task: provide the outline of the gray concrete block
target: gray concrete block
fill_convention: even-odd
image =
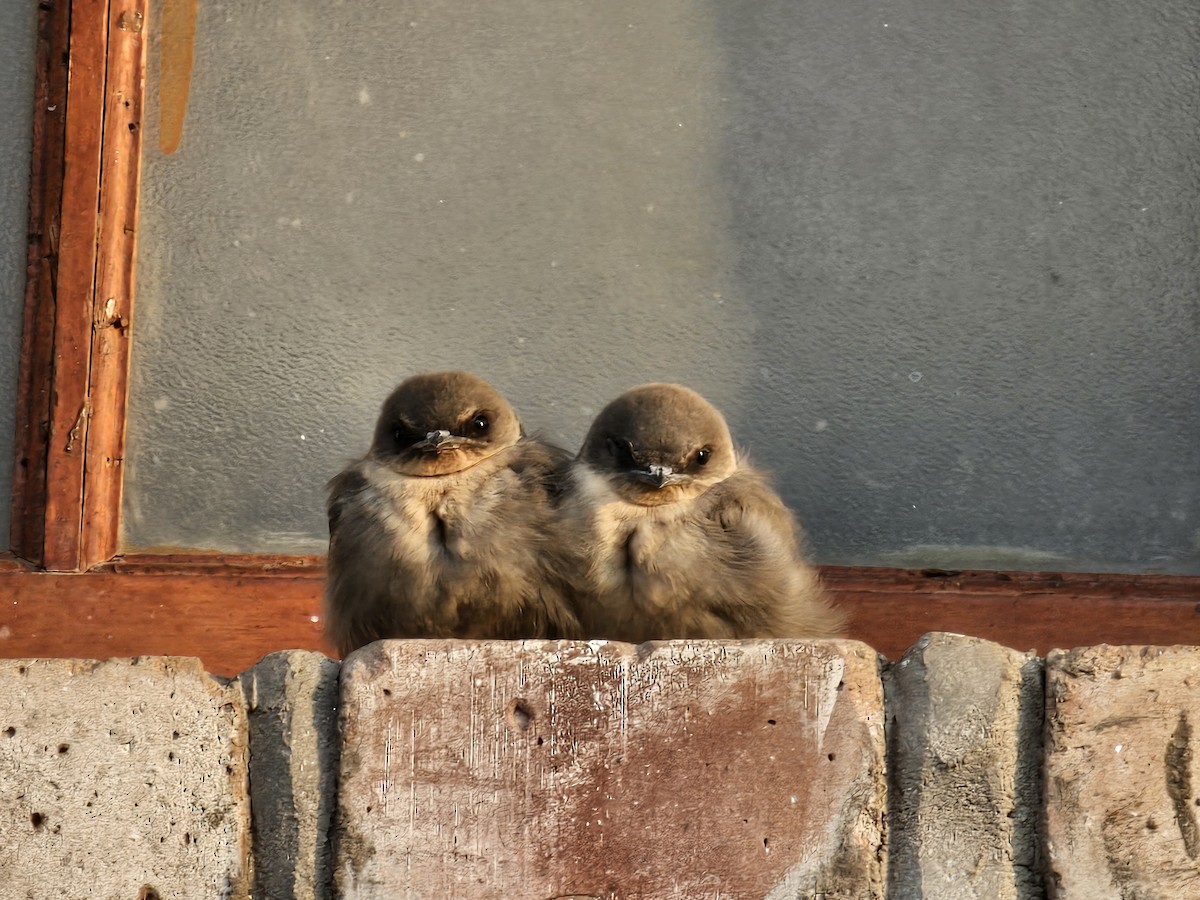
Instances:
[[[250,846],[246,714],[241,691],[205,673],[195,658],[156,657],[99,662],[75,660],[0,660],[0,883],[4,897],[41,898],[87,897],[120,900],[158,898],[245,898],[250,892]]]
[[[925,635],[885,674],[889,759],[889,897],[931,900],[1028,900],[1043,896],[1038,857],[1038,818],[1040,811],[1040,738],[1043,708],[1041,660],[1031,653],[1022,653],[980,639],[950,634]]]
[[[266,900],[322,900],[330,896],[332,874],[331,823],[335,804],[339,748],[337,709],[339,664],[319,653],[295,650],[272,653],[239,677],[249,709],[250,739],[250,776],[255,865],[254,896]]]
[[[858,642],[667,642],[640,646],[594,643],[409,641],[377,643],[351,655],[343,666],[341,704],[343,743],[339,797],[340,846],[336,885],[346,898],[656,898],[880,898],[883,894],[883,700],[876,652]]]
[[[1051,652],[1047,657],[1046,780],[1047,806],[1046,848],[1053,896],[1067,900],[1103,900],[1107,899],[1168,900],[1200,897],[1200,771],[1194,731],[1200,723],[1200,647],[1113,647],[1103,646]]]

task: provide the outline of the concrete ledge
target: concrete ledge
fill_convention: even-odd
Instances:
[[[347,898],[422,897],[486,898],[515,897],[691,898],[712,896],[881,898],[883,894],[883,697],[875,651],[855,642],[668,642],[651,645],[409,641],[375,644],[350,656],[343,669],[341,711],[343,746],[339,799],[341,846],[336,886]]]
[[[1098,647],[1054,652],[1043,661],[978,639],[937,633],[923,638],[880,677],[880,658],[861,643],[766,641],[644,644],[417,641],[375,644],[340,664],[302,650],[272,654],[231,684],[203,673],[195,659],[0,660],[0,896],[31,900],[83,896],[159,900],[194,897],[323,900],[330,898],[718,898],[882,899],[896,899],[1200,897],[1200,781],[1193,728],[1200,719],[1200,647]]]
[[[1063,900],[1110,898],[1200,898],[1200,783],[1194,729],[1200,722],[1200,647],[1118,647],[1100,646],[1069,651],[1052,651],[1047,658],[1046,776],[1047,848],[1052,895]]]
[[[931,900],[1029,900],[1043,896],[1038,861],[1038,817],[1040,810],[1040,733],[1043,708],[1041,661],[1032,653],[1024,654],[979,639],[949,634],[926,635],[889,669],[886,676],[889,765],[889,897]]]
[[[240,691],[206,674],[196,659],[158,657],[100,662],[72,660],[0,660],[0,891],[4,897],[37,898],[94,897],[148,900],[155,898],[248,898],[250,882],[250,808],[247,790],[247,716]]]
[[[331,825],[336,799],[336,783],[340,745],[337,722],[339,664],[316,652],[282,651],[268,656],[239,677],[248,704],[251,742],[250,775],[255,866],[254,897],[277,900],[325,900],[330,896],[333,867]]]

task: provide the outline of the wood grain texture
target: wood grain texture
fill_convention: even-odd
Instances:
[[[0,560],[0,657],[96,657],[175,654],[199,656],[212,673],[236,675],[272,651],[297,648],[332,653],[320,634],[323,563],[320,557],[177,555],[121,557],[85,575],[40,573],[12,558]],[[864,567],[828,567],[822,571],[836,602],[844,606],[850,617],[849,637],[863,641],[895,660],[924,633],[946,631],[982,637],[1019,650],[1037,651],[1099,644],[1200,645],[1200,577],[971,572],[953,574]]]
[[[11,564],[0,568],[0,656],[105,658],[140,655],[196,655],[213,674],[231,676],[245,670],[268,653],[285,647],[328,651],[322,640],[320,618],[323,577],[318,570],[298,574],[251,568],[214,574],[183,569],[173,574],[152,571],[134,574],[104,571],[81,574],[60,574],[35,571]]]
[[[86,440],[81,560],[82,569],[111,558],[118,551],[122,497],[124,449],[137,247],[138,201],[141,165],[142,123],[148,37],[146,28],[147,0],[123,0],[110,7],[99,226],[89,382],[91,421]]]
[[[78,0],[72,3],[60,245],[53,305],[53,352],[47,460],[43,565],[52,570],[74,571],[81,568],[82,511],[87,433],[91,416],[89,388],[98,214],[109,3]]]
[[[1200,578],[1184,576],[1031,573],[1019,572],[903,570],[865,567],[827,567],[823,572],[828,588],[850,614],[849,634],[874,646],[891,659],[896,659],[924,633],[944,631],[981,637],[1018,650],[1034,649],[1042,656],[1051,649],[1102,644],[1200,644]]]
[[[63,186],[70,8],[67,2],[40,5],[39,10],[31,164],[29,241],[16,408],[10,546],[17,555],[40,565],[45,527],[46,461],[49,426],[54,330],[54,301],[59,253],[60,216]]]
[[[114,555],[118,541],[134,275],[146,51],[145,26],[147,0],[78,1],[42,4],[31,213],[31,237],[19,390],[11,546],[22,557],[53,571],[81,571]]]

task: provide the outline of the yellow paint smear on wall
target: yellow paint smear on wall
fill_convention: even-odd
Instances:
[[[199,0],[162,0],[162,29],[160,51],[159,120],[159,146],[164,154],[172,154],[179,148],[182,138],[194,58],[195,35]]]

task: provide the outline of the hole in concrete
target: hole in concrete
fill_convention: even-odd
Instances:
[[[39,812],[35,811],[31,813],[30,818],[31,823],[35,830],[41,828],[44,823],[44,816]]]
[[[539,736],[536,742],[538,746],[542,746],[544,742],[543,738]],[[1200,803],[1200,801],[1197,802]]]
[[[139,892],[137,900],[161,900],[161,897],[158,891],[153,887],[149,885],[143,885]]]
[[[60,754],[66,754],[69,750],[69,744],[65,743],[60,743],[57,747],[57,752]]]
[[[1145,824],[1146,829],[1151,831],[1155,831],[1158,827],[1156,821],[1152,817],[1148,817]]]
[[[184,832],[182,839],[185,846],[191,842],[191,838],[190,833]]]
[[[178,739],[180,736],[180,732],[178,731],[173,731],[172,736],[173,739]]]
[[[10,726],[5,729],[4,734],[10,738],[15,736],[16,732],[15,727]]]
[[[838,691],[842,691],[844,688],[844,679],[843,681],[839,681],[839,683],[836,689]]]
[[[507,716],[510,726],[522,731],[526,731],[534,720],[535,714],[529,704],[524,700],[519,698],[513,700],[509,706]]]
[[[385,697],[390,697],[392,696],[392,692],[390,689],[384,688],[382,692]]]
[[[769,853],[769,839],[764,837],[762,843],[763,841],[764,851]]]
[[[27,674],[27,667],[23,665],[18,667],[18,674],[23,675]]]
[[[777,720],[773,719],[768,719],[768,724],[773,726],[777,724]]]
[[[831,753],[830,752],[827,756],[828,761],[832,762],[835,758],[835,754]]]

